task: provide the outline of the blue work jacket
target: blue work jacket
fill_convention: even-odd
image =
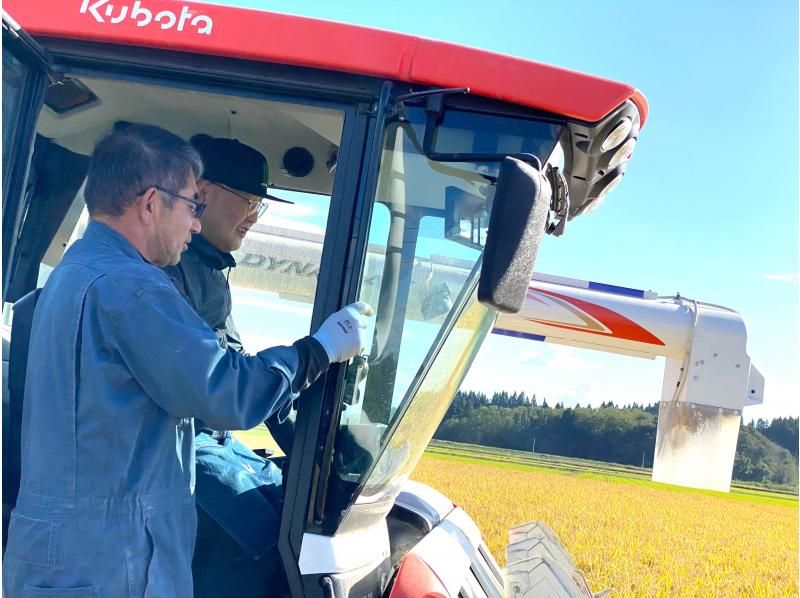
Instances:
[[[196,528],[195,493],[194,416],[218,429],[249,429],[270,417],[293,398],[292,381],[297,369],[297,351],[291,347],[275,347],[251,356],[221,348],[215,333],[202,321],[161,270],[148,263],[123,236],[101,222],[91,221],[83,238],[72,246],[47,281],[36,308],[32,328],[22,424],[22,474],[17,505],[12,513],[3,568],[5,596],[192,596],[191,564]]]

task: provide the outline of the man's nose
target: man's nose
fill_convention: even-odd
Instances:
[[[200,219],[195,217],[196,218],[192,218],[192,223],[190,228],[190,232],[193,234],[199,234],[201,230],[201,224]]]
[[[253,223],[257,222],[258,218],[258,208],[256,205],[255,209],[251,209],[248,213],[246,220],[246,222]]]

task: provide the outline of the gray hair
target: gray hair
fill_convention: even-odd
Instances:
[[[91,156],[84,195],[90,215],[120,216],[135,201],[136,197],[152,186],[161,187],[169,191],[179,192],[192,172],[196,178],[200,178],[203,168],[201,157],[191,144],[171,132],[157,126],[119,122],[96,145]],[[173,205],[175,199],[163,194],[162,198],[169,206]]]

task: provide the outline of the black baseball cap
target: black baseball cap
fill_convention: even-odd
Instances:
[[[276,197],[267,193],[269,177],[269,168],[265,156],[255,149],[235,139],[215,138],[205,134],[198,134],[191,138],[190,143],[200,154],[204,164],[204,170],[202,178],[211,182],[219,183],[238,191],[280,202],[292,204],[294,202]]]

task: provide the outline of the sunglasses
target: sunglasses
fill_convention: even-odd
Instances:
[[[176,198],[183,199],[191,204],[191,213],[194,218],[200,218],[207,207],[205,203],[199,201],[199,195],[196,191],[192,197],[188,197],[168,190],[156,185],[151,185],[148,189],[151,187]],[[136,195],[142,195],[148,190],[146,189]]]
[[[256,211],[259,218],[267,211],[269,204],[264,198],[250,198],[244,195],[240,192],[224,184],[213,182],[214,185],[237,196],[248,203],[248,212]]]

